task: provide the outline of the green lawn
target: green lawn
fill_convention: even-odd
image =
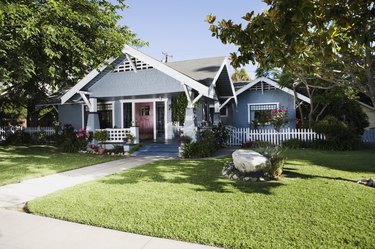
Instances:
[[[375,151],[337,152],[327,152],[308,150],[289,150],[284,176],[280,181],[250,183],[234,181],[222,178],[220,174],[225,159],[177,161],[162,161],[149,164],[98,180],[70,188],[30,202],[27,206],[31,212],[67,220],[131,232],[230,248],[317,248],[372,248],[375,244],[375,189],[357,184],[356,180],[366,177],[375,177]]]
[[[93,155],[91,154],[84,154],[64,153],[60,151],[55,147],[47,146],[0,146],[0,186],[3,185],[18,182],[30,178],[37,177],[87,166],[117,159],[119,157]]]

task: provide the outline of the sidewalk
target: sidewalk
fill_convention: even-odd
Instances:
[[[0,248],[3,249],[214,249],[214,247],[205,246],[197,244],[152,237],[134,234],[96,227],[74,223],[43,217],[28,214],[9,210],[0,209]]]
[[[27,180],[20,183],[7,185],[0,187],[0,249],[115,249],[119,248],[126,249],[170,249],[174,248],[191,249],[213,249],[214,247],[140,235],[102,228],[85,225],[28,214],[6,209],[12,209],[21,208],[25,202],[50,193],[82,183],[93,180],[154,161],[159,160],[170,159],[165,157],[133,157],[86,167],[74,170],[38,178]]]
[[[22,204],[38,197],[44,196],[53,192],[76,185],[82,183],[93,180],[128,169],[156,160],[167,159],[166,157],[132,157],[118,160],[95,165],[73,170],[38,178],[27,180],[20,183],[11,184],[0,187],[0,208],[11,208]]]

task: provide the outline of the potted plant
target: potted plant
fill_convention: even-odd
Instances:
[[[98,148],[98,152],[99,154],[103,154],[105,152],[105,148],[103,146],[105,141],[107,140],[108,136],[108,131],[104,130],[99,130],[94,133],[93,137],[96,141],[100,141],[100,147]]]
[[[133,144],[134,140],[134,136],[130,133],[127,133],[126,135],[126,139],[128,144]]]

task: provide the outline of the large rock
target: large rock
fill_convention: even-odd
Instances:
[[[260,171],[268,167],[270,163],[268,159],[262,155],[257,152],[250,150],[244,150],[240,149],[233,152],[232,156],[234,165],[235,169],[236,168],[243,173],[248,173]]]

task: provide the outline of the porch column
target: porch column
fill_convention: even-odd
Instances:
[[[97,99],[95,98],[89,98],[90,105],[88,105],[89,109],[88,118],[86,128],[87,131],[95,131],[96,129],[100,129],[100,125],[99,120],[97,109]]]
[[[192,140],[194,142],[196,141],[197,137],[197,125],[194,107],[188,105],[185,112],[185,120],[183,130],[183,132],[185,136],[189,136]]]
[[[213,125],[217,125],[216,126],[221,122],[220,113],[220,105],[219,101],[215,101],[214,106],[213,124]]]

